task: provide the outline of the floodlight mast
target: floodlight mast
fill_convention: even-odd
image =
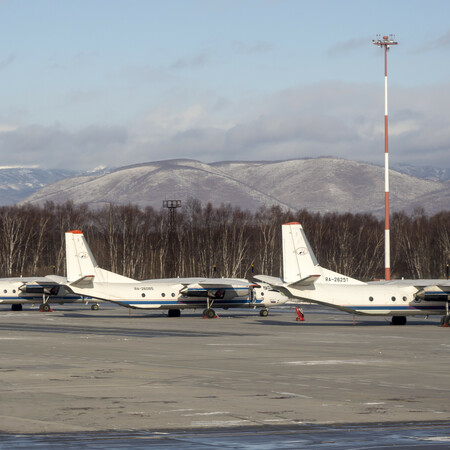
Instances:
[[[176,217],[176,209],[182,206],[181,200],[163,200],[163,208],[167,208],[168,212],[167,244],[166,268],[166,272],[169,277],[174,277],[177,275],[176,258],[177,251],[176,248],[176,225],[175,221]]]
[[[390,281],[390,236],[389,213],[389,164],[388,141],[388,102],[387,79],[387,52],[391,45],[398,45],[394,35],[385,36],[377,35],[376,39],[372,41],[374,45],[384,49],[385,75],[385,279]]]

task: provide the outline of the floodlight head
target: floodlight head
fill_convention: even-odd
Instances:
[[[373,44],[379,46],[377,47],[382,47],[384,46],[387,50],[392,45],[398,45],[398,42],[395,41],[395,35],[391,34],[389,36],[385,35],[381,37],[381,35],[376,35],[376,39],[372,40]]]

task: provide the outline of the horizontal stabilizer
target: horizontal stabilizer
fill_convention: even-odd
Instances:
[[[94,277],[94,275],[88,275],[80,278],[69,284],[69,286],[72,286],[78,288],[92,288],[94,287],[93,283]]]
[[[321,275],[311,275],[309,276],[304,278],[300,280],[293,283],[290,283],[288,287],[291,288],[299,288],[313,285]]]

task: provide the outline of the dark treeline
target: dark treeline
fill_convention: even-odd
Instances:
[[[384,222],[369,214],[310,213],[305,210],[286,212],[277,207],[260,209],[256,214],[228,206],[215,208],[210,205],[202,206],[197,200],[189,200],[175,214],[175,229],[169,233],[167,211],[156,211],[150,207],[144,210],[132,205],[124,206],[110,205],[100,209],[91,210],[85,205],[47,203],[43,208],[29,205],[0,207],[1,240],[0,245],[0,277],[40,276],[52,273],[65,275],[65,257],[64,232],[75,229],[82,230],[100,266],[135,279],[200,276],[237,277],[245,278],[251,276],[253,264],[255,274],[259,273],[276,276],[282,276],[281,247],[281,224],[293,221],[301,222],[321,265],[332,270],[360,279],[366,280],[384,277]],[[450,253],[449,210],[429,217],[422,211],[416,211],[412,216],[397,212],[391,218],[391,270],[393,278],[412,278],[443,277]]]

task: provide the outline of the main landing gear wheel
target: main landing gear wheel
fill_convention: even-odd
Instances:
[[[99,310],[99,306],[98,304],[94,304],[92,305],[91,306],[91,310],[95,311]]]
[[[394,325],[405,325],[407,321],[406,317],[404,316],[393,316],[392,319],[391,324]]]
[[[179,309],[169,309],[168,312],[168,317],[180,317],[181,315],[181,310]]]
[[[22,304],[12,304],[11,307],[11,311],[22,311]]]
[[[50,312],[51,310],[51,308],[49,304],[45,303],[44,303],[40,305],[40,311],[43,312]]]
[[[208,318],[212,319],[212,318],[216,317],[215,311],[213,309],[209,308],[210,309],[205,309],[203,312],[203,316],[204,318]]]
[[[261,310],[260,311],[260,316],[265,317],[269,316],[268,315],[268,309],[263,309]]]

